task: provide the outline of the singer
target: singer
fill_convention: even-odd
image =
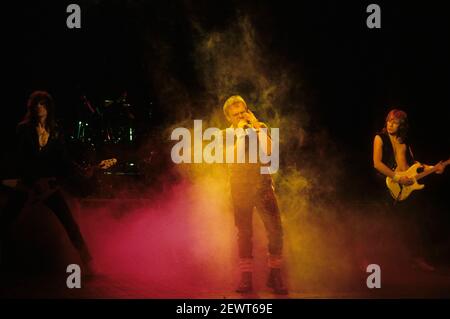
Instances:
[[[270,174],[260,174],[260,163],[233,163],[228,165],[235,221],[238,232],[239,265],[241,276],[239,284],[236,291],[240,293],[250,293],[253,289],[252,280],[253,274],[252,235],[253,231],[252,226],[253,208],[256,208],[264,224],[268,238],[268,260],[269,274],[266,286],[273,289],[274,294],[288,294],[287,290],[283,284],[281,272],[283,240],[282,225],[277,201],[274,193],[273,182]],[[224,104],[223,109],[226,118],[233,128],[253,128],[257,130],[268,125],[258,121],[241,96],[236,95],[228,98]],[[266,136],[269,141],[267,145],[267,153],[271,152],[270,136]]]

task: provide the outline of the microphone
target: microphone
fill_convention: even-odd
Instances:
[[[238,123],[238,127],[239,127],[245,130],[249,128],[253,128],[252,124],[247,120],[243,119]]]
[[[247,120],[243,127],[244,131],[245,130],[249,128],[253,128],[252,124],[248,121]]]

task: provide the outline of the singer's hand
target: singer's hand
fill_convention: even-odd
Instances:
[[[250,109],[248,109],[244,116],[245,116],[245,119],[253,125],[253,124],[258,122],[258,120]]]
[[[247,128],[251,127],[251,125],[250,121],[246,120],[247,119],[243,119],[241,120],[240,120],[238,124],[238,128],[246,129]]]
[[[254,129],[267,128],[268,126],[264,123],[259,121],[255,116],[249,109],[248,112],[248,120],[250,121],[251,125]]]

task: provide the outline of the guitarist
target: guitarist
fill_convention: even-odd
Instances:
[[[402,185],[410,185],[414,183],[414,180],[405,176],[399,177],[397,173],[406,171],[409,167],[415,163],[411,147],[408,143],[407,132],[408,134],[408,120],[406,112],[398,109],[392,109],[388,114],[386,118],[385,125],[381,132],[376,135],[373,142],[373,163],[374,167],[377,171],[385,176],[392,178],[396,182]],[[414,199],[409,199],[404,202],[390,202],[395,205],[395,211],[403,211],[412,215],[422,205],[417,205]],[[435,269],[422,258],[415,258],[414,261],[421,269],[431,271]],[[445,166],[440,162],[434,166],[438,175],[442,174]],[[423,241],[419,249],[424,250],[423,243],[424,236],[423,229],[420,241]],[[433,166],[427,165],[422,165],[425,170],[433,168]],[[422,222],[417,221],[417,226],[423,226]]]
[[[88,273],[92,270],[90,263],[92,258],[78,226],[60,190],[53,185],[47,185],[43,187],[41,182],[44,178],[53,177],[61,177],[68,174],[72,167],[64,146],[62,135],[56,124],[54,110],[54,101],[50,94],[44,91],[35,91],[30,95],[27,105],[28,109],[24,119],[17,127],[17,171],[19,178],[18,186],[12,190],[7,203],[0,216],[0,245],[4,244],[9,227],[19,214],[32,195],[40,197],[43,204],[53,211],[65,229],[72,243],[79,253]]]

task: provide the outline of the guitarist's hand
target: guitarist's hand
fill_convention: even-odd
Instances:
[[[91,166],[89,166],[87,167],[82,169],[82,173],[84,177],[89,178],[91,178],[93,176],[95,167]]]
[[[400,178],[398,182],[399,184],[407,186],[414,184],[414,180],[408,177],[404,176]]]
[[[436,171],[435,170],[436,174],[442,174],[444,172],[445,166],[441,160],[439,163],[435,165]]]

